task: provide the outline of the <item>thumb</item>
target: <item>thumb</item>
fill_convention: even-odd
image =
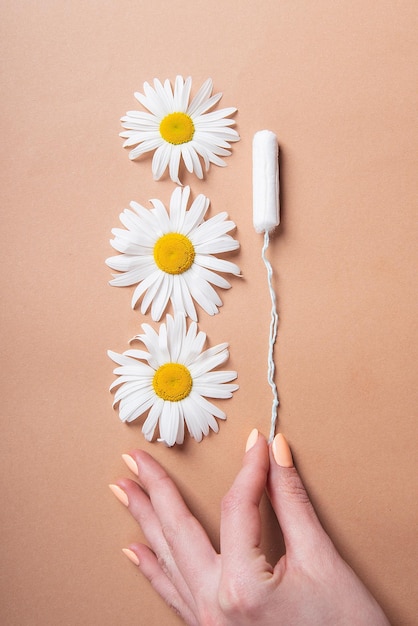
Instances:
[[[317,555],[319,550],[329,549],[333,550],[332,543],[322,527],[300,477],[293,463],[291,451],[287,442],[282,434],[277,434],[270,448],[270,467],[267,486],[271,502],[281,528],[286,548],[287,558],[299,560],[303,562]]]

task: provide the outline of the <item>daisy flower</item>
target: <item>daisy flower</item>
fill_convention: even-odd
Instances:
[[[176,76],[173,92],[169,79],[162,84],[158,79],[154,79],[154,88],[148,82],[144,82],[144,94],[136,92],[135,97],[148,111],[129,111],[121,120],[122,125],[126,130],[119,134],[125,139],[124,147],[137,146],[129,152],[130,159],[135,159],[145,153],[155,150],[152,162],[153,179],[159,180],[168,167],[171,180],[181,185],[178,177],[181,158],[188,171],[196,174],[198,178],[203,179],[202,165],[199,156],[203,160],[207,172],[211,163],[221,166],[227,165],[220,157],[230,156],[230,143],[238,141],[239,136],[236,130],[229,128],[236,123],[227,117],[236,112],[237,108],[231,107],[209,112],[222,97],[222,93],[212,94],[213,84],[211,79],[206,80],[189,104],[192,81],[189,76],[185,81],[182,76]]]
[[[236,264],[213,255],[236,250],[240,244],[227,233],[236,227],[233,221],[227,220],[227,213],[221,213],[207,220],[203,220],[209,206],[209,199],[200,193],[187,210],[190,193],[190,187],[177,187],[171,195],[169,213],[160,200],[151,200],[154,209],[148,209],[135,202],[130,203],[131,209],[125,209],[119,218],[126,229],[113,229],[114,240],[110,242],[113,248],[122,254],[108,258],[106,262],[109,267],[120,272],[109,283],[115,286],[137,285],[133,293],[132,304],[133,309],[143,295],[141,311],[144,315],[151,305],[152,320],[159,321],[170,300],[175,312],[181,311],[197,322],[197,316],[193,299],[210,315],[218,314],[222,301],[212,285],[226,289],[231,287],[230,283],[216,272],[239,275],[240,271]]]
[[[121,354],[109,351],[109,356],[119,366],[113,371],[118,377],[111,386],[110,390],[117,388],[113,406],[119,404],[119,416],[122,421],[129,423],[148,411],[142,430],[146,440],[151,441],[158,423],[160,440],[169,446],[184,443],[184,422],[192,438],[200,442],[203,436],[208,434],[210,427],[215,433],[220,429],[215,418],[226,419],[226,414],[205,398],[231,398],[238,385],[229,383],[237,377],[237,372],[214,370],[229,358],[228,343],[223,343],[202,352],[206,339],[206,334],[197,330],[197,324],[193,321],[187,330],[185,316],[179,312],[173,317],[167,314],[166,323],[161,324],[158,333],[148,324],[142,324],[143,333],[133,338],[143,343],[147,350],[130,349]]]

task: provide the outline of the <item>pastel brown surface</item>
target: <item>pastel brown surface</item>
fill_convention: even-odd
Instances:
[[[128,471],[120,456],[138,446],[153,453],[177,480],[188,501],[217,545],[220,501],[238,469],[249,433],[255,428],[268,435],[271,395],[266,379],[267,345],[270,304],[261,252],[262,238],[252,227],[251,144],[254,132],[267,127],[279,136],[281,156],[281,225],[271,244],[280,319],[276,358],[280,399],[279,428],[284,432],[320,517],[341,552],[368,585],[397,626],[413,626],[418,610],[416,592],[416,475],[416,294],[417,102],[416,77],[418,4],[343,0],[237,2],[96,0],[64,2],[5,1],[1,5],[2,103],[2,384],[3,406],[1,454],[3,485],[0,623],[10,626],[179,624],[120,550],[141,536],[125,508],[117,503],[106,486]],[[121,425],[107,389],[113,378],[107,348],[121,352],[146,318],[130,308],[132,290],[109,287],[110,272],[103,261],[113,253],[108,242],[120,212],[132,199],[147,205],[149,198],[169,199],[173,186],[169,179],[153,182],[149,157],[131,163],[118,135],[120,117],[137,106],[132,94],[154,77],[174,79],[176,74],[191,75],[196,90],[208,76],[223,95],[221,106],[238,106],[236,121],[242,140],[233,146],[226,168],[212,167],[204,182],[184,172],[182,181],[211,199],[211,216],[225,209],[236,224],[241,251],[233,257],[244,273],[222,297],[224,304],[219,316],[198,315],[212,345],[228,340],[232,354],[227,368],[238,370],[240,390],[222,405],[229,416],[217,435],[170,450],[144,441],[140,423]],[[263,506],[266,551],[273,560],[282,549],[274,540],[276,530],[267,501]]]

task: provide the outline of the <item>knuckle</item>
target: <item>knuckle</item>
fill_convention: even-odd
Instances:
[[[162,533],[169,549],[171,552],[175,551],[176,545],[179,541],[181,537],[183,537],[185,533],[189,533],[196,521],[192,514],[186,511],[181,514],[177,514],[177,516],[166,523],[162,524]]]
[[[165,575],[169,578],[171,576],[169,563],[171,559],[169,554],[165,554],[161,553],[157,555],[158,564]]]
[[[281,486],[281,490],[283,494],[294,501],[311,506],[311,503],[308,495],[297,473],[293,473],[285,478]]]
[[[225,616],[232,620],[236,620],[245,616],[246,619],[256,618],[259,612],[259,606],[255,599],[253,592],[249,587],[239,580],[229,580],[220,587],[218,594],[218,599],[219,605]]]
[[[240,507],[242,499],[233,488],[227,492],[227,493],[222,499],[221,506],[221,510],[223,515],[228,515],[237,511]]]
[[[176,523],[173,522],[169,524],[165,524],[161,526],[163,536],[170,551],[174,550],[176,540],[178,533],[178,527]]]
[[[172,485],[172,480],[164,470],[160,470],[162,471],[157,475],[153,476],[152,480],[149,481],[150,487],[152,487],[154,491],[166,490],[168,488]]]
[[[174,600],[172,600],[167,602],[168,607],[174,612],[177,616],[182,617],[182,614],[180,609],[177,605],[176,601]]]
[[[199,610],[198,618],[199,616],[198,624],[201,626],[220,626],[221,622],[219,620],[219,614],[215,611],[213,606],[209,606]]]

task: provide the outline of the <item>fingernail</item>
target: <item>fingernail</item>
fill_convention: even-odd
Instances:
[[[138,566],[140,562],[135,552],[127,548],[123,548],[122,551],[127,557],[134,565]]]
[[[259,433],[257,429],[255,427],[251,432],[247,440],[246,445],[245,451],[247,452],[254,446],[257,441]]]
[[[272,445],[272,449],[274,458],[277,464],[282,467],[293,467],[293,459],[291,451],[289,446],[284,436],[280,433],[275,436]]]
[[[135,461],[130,455],[126,454],[122,454],[122,458],[126,464],[129,469],[137,476],[139,475],[137,463]]]
[[[129,504],[128,496],[127,495],[123,489],[119,487],[120,486],[114,484],[110,484],[109,487],[110,489],[119,501],[126,506],[130,505]]]

